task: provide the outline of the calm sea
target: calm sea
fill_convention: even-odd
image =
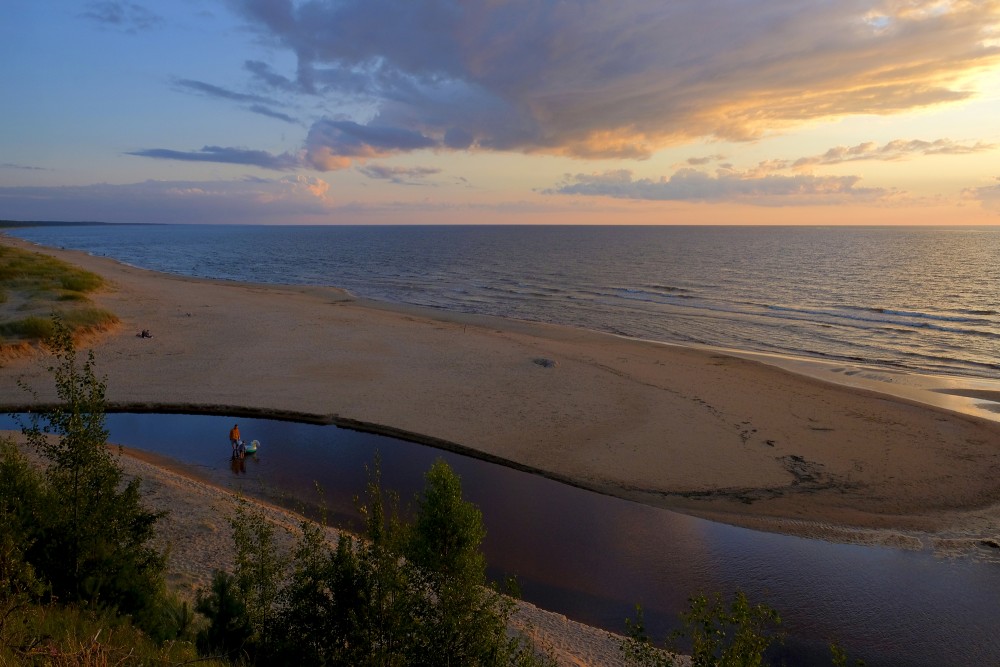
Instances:
[[[451,310],[557,323],[643,338],[874,365],[924,373],[1000,379],[1000,227],[950,228],[653,227],[339,226],[317,227],[182,225],[105,225],[95,226],[22,228],[9,233],[40,244],[78,249],[146,268],[184,275],[264,283],[311,284],[342,287],[359,296]]]

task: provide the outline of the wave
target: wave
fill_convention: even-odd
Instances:
[[[962,310],[954,311],[967,316],[937,314],[920,311],[903,310],[879,307],[845,306],[848,310],[857,310],[874,313],[949,322],[957,322],[986,325],[993,325],[993,321],[967,317],[969,315],[978,315],[982,316],[997,315],[997,311],[989,310]]]
[[[784,313],[833,318],[835,322],[839,320],[846,320],[852,322],[864,322],[881,325],[888,329],[896,327],[930,330],[966,335],[993,338],[1000,338],[1000,332],[995,322],[974,318],[959,318],[912,311],[853,307],[847,307],[847,310],[884,315],[884,317],[866,317],[862,315],[852,315],[840,309],[812,309],[773,305],[768,305],[767,309]],[[941,322],[976,325],[990,328],[988,330],[942,325],[935,322]]]

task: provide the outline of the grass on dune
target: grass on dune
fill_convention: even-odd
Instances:
[[[52,315],[57,313],[76,335],[104,329],[118,322],[118,318],[111,312],[94,307],[88,295],[103,287],[105,283],[100,276],[43,254],[0,245],[0,345],[33,342],[45,339],[52,334]]]
[[[129,619],[107,611],[94,611],[73,606],[30,604],[13,611],[0,628],[0,667],[8,665],[42,665],[54,667],[161,666],[165,667],[196,662],[203,667],[228,667],[229,662],[199,657],[193,642],[177,640],[157,643],[131,623]]]

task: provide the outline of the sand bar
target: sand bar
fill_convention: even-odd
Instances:
[[[37,248],[107,277],[113,286],[93,299],[122,317],[122,326],[89,342],[108,381],[108,400],[118,408],[267,415],[279,414],[364,427],[471,453],[620,497],[764,529],[833,537],[878,533],[883,540],[978,538],[1000,534],[1000,423],[854,387],[842,386],[731,354],[634,340],[571,328],[367,302],[333,288],[249,285],[165,275],[76,252]],[[42,402],[53,397],[43,358],[4,359],[0,374],[0,408],[24,408],[29,398],[16,385],[21,378],[37,389]],[[34,248],[16,239],[3,238],[2,243]],[[152,339],[135,336],[141,329],[152,331]]]

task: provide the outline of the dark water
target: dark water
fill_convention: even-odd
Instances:
[[[423,474],[437,457],[445,459],[461,477],[466,497],[481,507],[488,534],[484,545],[492,576],[517,575],[527,600],[587,623],[621,632],[636,603],[642,604],[654,635],[663,637],[686,606],[687,597],[698,592],[746,592],[752,601],[768,603],[782,614],[787,637],[781,656],[791,664],[828,664],[827,641],[834,640],[870,665],[1000,665],[1000,564],[938,559],[929,553],[837,544],[735,528],[600,495],[482,461],[399,440],[331,427],[229,417],[115,414],[107,419],[113,441],[173,457],[211,481],[274,499],[293,507],[314,506],[319,503],[314,483],[320,484],[334,522],[358,525],[353,498],[364,492],[365,466],[381,455],[384,487],[398,490],[405,504],[423,485]],[[246,459],[244,471],[231,466],[227,431],[237,420],[245,438],[261,440],[260,453]],[[10,428],[10,419],[3,419],[0,428]]]
[[[24,228],[9,233],[44,244],[80,249],[146,268],[185,275],[255,282],[333,285],[375,299],[570,325],[643,338],[862,363],[920,372],[1000,379],[1000,227],[953,228],[649,227],[320,227],[179,225],[171,226],[115,226]]]

